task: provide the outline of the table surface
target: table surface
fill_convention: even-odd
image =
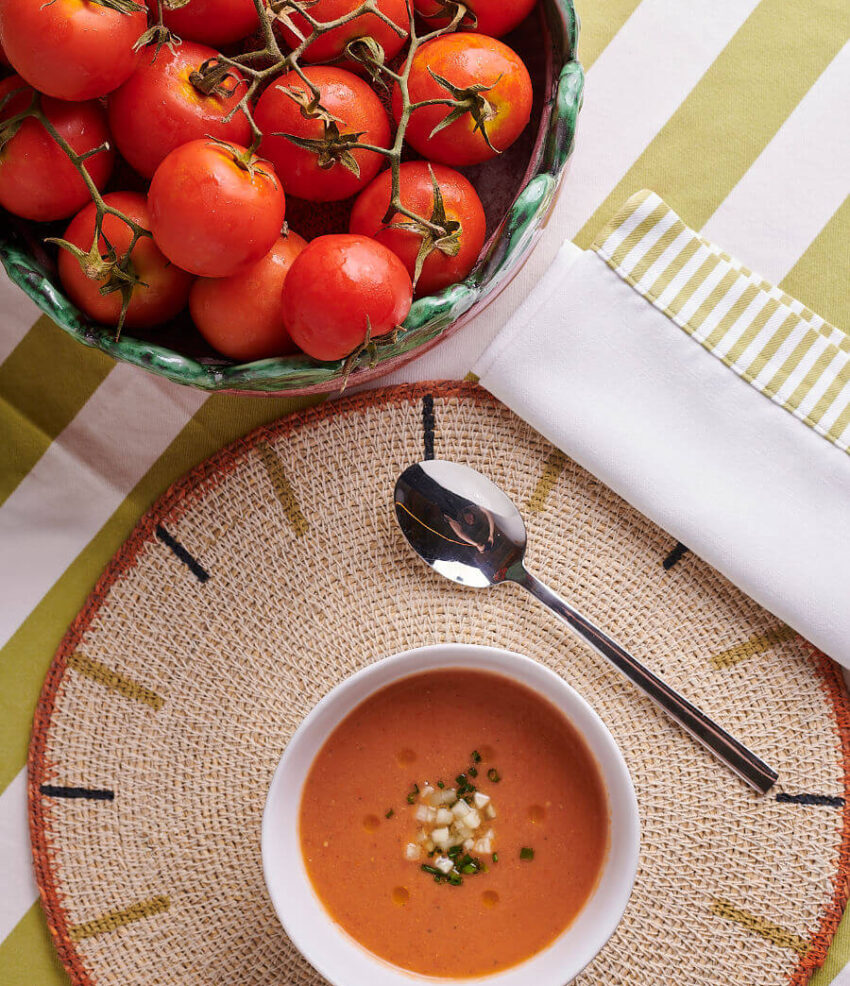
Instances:
[[[522,272],[489,309],[454,337],[386,382],[462,377],[546,268],[565,238],[584,247],[630,193],[647,186],[659,193],[690,224],[839,327],[850,328],[850,128],[847,105],[850,88],[850,4],[841,0],[577,0],[583,27],[579,55],[589,74],[575,152],[560,199],[542,241]],[[25,760],[33,709],[53,652],[101,571],[148,506],[172,481],[227,442],[301,405],[298,401],[211,396],[180,388],[75,344],[0,276],[0,624],[0,986],[59,986],[65,982],[37,904],[27,845]],[[825,967],[812,979],[813,986],[850,986],[850,919],[845,918]]]

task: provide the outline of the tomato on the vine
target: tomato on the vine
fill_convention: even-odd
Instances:
[[[376,5],[383,15],[399,27],[397,31],[374,13],[363,13],[347,23],[323,33],[308,45],[301,56],[308,62],[327,62],[345,55],[346,46],[360,38],[371,37],[383,50],[386,60],[390,60],[401,50],[409,35],[409,18],[405,0],[377,0]],[[309,7],[309,15],[320,23],[328,23],[350,14],[362,5],[363,0],[315,0]],[[289,13],[289,19],[304,38],[309,37],[312,30],[309,23],[300,13]],[[300,44],[300,37],[283,21],[278,21],[280,30],[289,45],[294,49]]]
[[[283,188],[271,165],[251,154],[247,148],[231,143],[222,143],[209,139],[199,139],[182,145],[170,153],[157,168],[151,183],[148,196],[154,240],[162,251],[173,263],[197,275],[209,277],[229,276],[263,258],[280,235],[285,213],[285,198]]]
[[[18,216],[41,222],[67,218],[90,200],[90,194],[82,178],[65,153],[36,118],[26,118],[8,135],[0,153],[0,205]],[[109,138],[105,112],[97,101],[71,103],[41,96],[41,108],[48,121],[77,154],[84,154],[104,144]],[[35,92],[17,75],[0,80],[0,103],[6,99],[0,111],[0,124],[29,108]],[[103,149],[87,158],[83,164],[98,190],[105,186],[112,172],[115,153],[110,149]]]
[[[174,316],[186,306],[193,277],[169,262],[148,235],[138,239],[130,255],[132,271],[141,283],[133,285],[124,323],[128,327],[146,327],[161,324]],[[69,297],[78,307],[96,321],[117,326],[123,302],[121,290],[116,290],[102,295],[101,288],[107,284],[109,278],[91,278],[83,271],[77,258],[65,249],[60,249],[58,261],[60,278]],[[108,255],[107,239],[119,259],[124,256],[132,241],[132,230],[123,220],[110,214],[105,214],[99,246],[102,256]],[[96,206],[92,201],[70,222],[63,238],[85,252],[91,248],[95,232]],[[149,229],[150,217],[144,195],[123,191],[105,194],[104,201],[143,227]]]
[[[226,124],[223,120],[237,103],[246,83],[244,77],[238,70],[214,64],[218,54],[214,49],[187,40],[172,50],[164,46],[154,55],[144,58],[129,79],[108,97],[108,108],[110,127],[119,151],[132,167],[149,179],[163,159],[175,148],[186,142],[208,136],[243,144],[250,144],[251,129],[245,114],[239,110]],[[214,70],[213,76],[202,77],[199,70],[206,64]]]
[[[412,301],[412,284],[405,267],[396,255],[372,238],[348,234],[331,234],[314,239],[294,262],[287,276],[283,290],[283,308],[285,323],[293,342],[306,353],[318,360],[331,361],[345,358],[365,343],[390,333],[407,317]]]
[[[91,0],[4,0],[0,5],[0,35],[7,57],[17,73],[38,90],[48,95],[65,100],[88,100],[105,95],[126,80],[136,67],[140,56],[133,46],[147,29],[147,9],[144,0],[123,0],[125,11],[108,4]]]
[[[209,45],[220,46],[236,42],[256,30],[260,26],[253,0],[191,0],[187,5],[174,9],[164,8],[163,20],[167,28],[182,39],[188,39]]]
[[[195,281],[190,294],[190,309],[194,323],[210,345],[225,356],[241,361],[249,361],[291,353],[297,351],[284,325],[282,291],[289,270],[295,259],[307,246],[306,240],[289,229],[260,261],[236,275],[224,278],[200,278]]]
[[[462,30],[483,34],[492,37],[501,37],[514,29],[529,15],[536,5],[537,0],[462,0],[467,10],[459,26]],[[451,0],[414,0],[414,8],[426,21],[429,28],[443,27],[450,23],[458,8]]]
[[[358,197],[352,210],[349,228],[351,233],[370,236],[391,250],[402,260],[411,278],[415,278],[418,265],[421,269],[415,284],[417,295],[432,294],[463,279],[474,266],[485,240],[486,222],[483,206],[472,184],[460,173],[444,165],[412,160],[400,165],[400,202],[406,209],[443,227],[446,235],[439,238],[423,228],[417,229],[409,217],[397,212],[387,225],[383,221],[391,200],[392,176],[389,170],[378,176]],[[439,200],[435,194],[434,182],[439,190]]]
[[[327,66],[311,66],[302,70],[307,79],[319,89],[321,108],[315,108],[313,95],[309,87],[294,70],[279,78],[264,92],[255,109],[255,121],[264,133],[260,151],[272,162],[288,193],[312,201],[335,201],[347,198],[363,188],[380,170],[384,156],[374,150],[350,149],[352,143],[361,142],[384,148],[390,147],[390,127],[386,112],[376,93],[359,77],[344,69]],[[282,134],[287,134],[309,145],[294,143]]]
[[[528,124],[532,106],[532,86],[527,68],[517,54],[500,41],[478,34],[464,32],[437,37],[416,50],[409,76],[409,92],[411,103],[433,100],[453,100],[457,105],[429,105],[412,110],[406,136],[411,146],[426,158],[455,166],[476,164],[496,156],[512,145]],[[393,88],[392,105],[396,122],[400,119],[402,107],[401,94],[397,85]]]

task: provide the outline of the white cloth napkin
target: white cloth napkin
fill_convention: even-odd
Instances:
[[[760,603],[836,660],[850,667],[850,458],[841,434],[850,400],[850,339],[689,231],[656,196],[642,192],[601,236],[594,251],[580,252],[567,243],[537,287],[473,368],[484,386],[562,450]],[[670,283],[671,260],[687,243],[685,236],[699,240],[674,284]]]

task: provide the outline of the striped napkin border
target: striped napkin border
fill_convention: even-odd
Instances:
[[[654,192],[644,190],[632,196],[596,238],[591,248],[624,280],[735,373],[843,451],[850,452],[850,337],[756,274],[695,232]]]

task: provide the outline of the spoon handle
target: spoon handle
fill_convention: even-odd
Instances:
[[[532,574],[524,570],[514,580],[563,620],[571,629],[611,663],[685,730],[742,778],[747,783],[764,795],[778,779],[778,774],[754,754],[715,723],[704,713],[685,699]]]

